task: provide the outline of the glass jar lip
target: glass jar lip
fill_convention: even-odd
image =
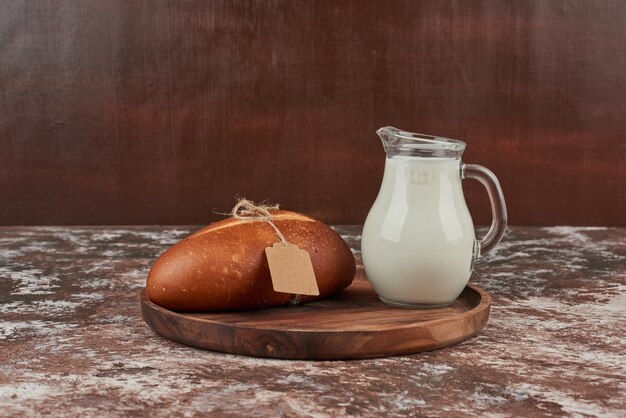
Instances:
[[[466,147],[466,143],[462,141],[445,137],[410,132],[387,126],[377,130],[377,134],[379,135],[388,154],[397,155],[404,155],[448,157],[460,157]]]

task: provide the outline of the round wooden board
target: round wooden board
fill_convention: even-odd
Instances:
[[[177,313],[163,308],[149,301],[145,289],[140,294],[142,312],[145,322],[157,333],[169,339],[189,345],[216,351],[254,356],[289,359],[332,360],[382,357],[419,352],[448,346],[469,338],[478,333],[487,322],[491,303],[490,295],[478,286],[468,285],[458,299],[449,307],[427,310],[393,308],[382,303],[361,271],[349,287],[337,296],[308,304],[246,311],[198,313]]]

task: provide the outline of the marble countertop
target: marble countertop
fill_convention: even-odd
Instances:
[[[324,362],[286,361],[244,357],[190,348],[155,335],[142,320],[138,298],[151,262],[165,249],[197,228],[191,227],[4,227],[0,229],[0,416],[10,416],[46,414],[80,416],[243,416],[461,416],[625,416],[626,404],[626,229],[588,227],[510,228],[501,244],[477,264],[472,282],[486,289],[494,298],[489,322],[479,336],[449,348],[407,356],[369,360]],[[339,231],[359,258],[360,227],[338,227]]]

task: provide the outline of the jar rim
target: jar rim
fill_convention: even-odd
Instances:
[[[380,137],[387,153],[391,155],[405,155],[443,157],[460,157],[466,147],[466,143],[462,141],[445,137],[409,132],[388,126],[378,129],[376,132]]]

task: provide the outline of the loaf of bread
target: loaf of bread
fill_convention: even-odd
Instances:
[[[348,286],[352,281],[355,274],[355,260],[348,246],[336,232],[322,222],[302,214],[281,210],[271,210],[272,221],[288,241],[309,253],[320,292],[320,296],[303,296],[274,292],[264,249],[278,241],[277,234],[269,223],[261,221],[249,221],[230,218],[210,225],[198,231],[171,247],[157,259],[150,271],[147,280],[147,294],[151,301],[165,308],[176,311],[202,311],[261,308],[315,300],[335,294]]]

